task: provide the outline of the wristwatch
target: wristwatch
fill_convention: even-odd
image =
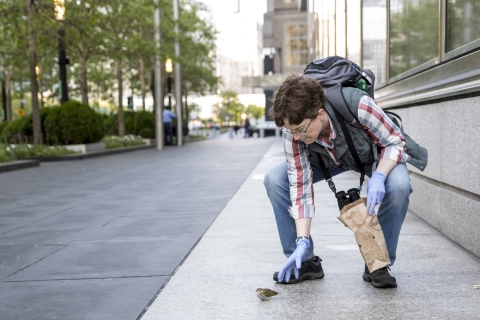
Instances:
[[[300,241],[301,239],[305,239],[309,240],[309,237],[305,236],[300,236],[296,238],[296,242]]]

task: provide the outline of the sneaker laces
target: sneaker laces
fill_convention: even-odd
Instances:
[[[372,276],[374,274],[378,275],[376,274],[385,274],[389,275],[389,270],[392,270],[388,267],[385,267],[381,268],[372,272]]]

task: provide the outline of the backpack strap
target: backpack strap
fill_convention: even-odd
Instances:
[[[358,122],[348,107],[342,93],[342,85],[336,85],[336,86],[325,89],[325,94],[329,103],[331,104],[337,118],[337,120],[342,128],[348,147],[357,166],[361,171],[360,181],[360,185],[359,190],[361,190],[364,181],[365,173],[359,157],[354,145],[352,138],[345,122],[348,122],[349,124],[358,128],[363,128]]]
[[[384,113],[388,115],[397,126],[400,127],[400,128],[403,133],[403,122],[400,116],[397,114],[393,112],[386,110],[384,110]],[[398,118],[400,121],[401,122],[395,121],[397,119],[392,119],[392,117]]]
[[[342,87],[341,83],[336,85],[328,88],[324,88],[325,94],[327,100],[331,105],[334,110],[340,114],[340,118],[345,120],[348,124],[358,128],[363,129],[361,125],[352,113],[348,107],[342,92]]]
[[[345,122],[343,119],[339,118],[339,113],[334,109],[338,119],[341,126],[349,149],[352,155],[357,166],[361,171],[360,181],[360,185],[359,190],[361,191],[364,180],[365,174],[365,170],[364,170],[355,147],[349,131]]]

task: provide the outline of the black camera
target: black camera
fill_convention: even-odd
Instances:
[[[356,200],[360,199],[360,193],[358,189],[359,188],[351,188],[353,189],[349,189],[346,193],[344,191],[340,191],[335,193],[335,198],[336,196],[338,204],[340,211],[344,206],[356,201]]]

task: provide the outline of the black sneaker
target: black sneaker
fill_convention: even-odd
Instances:
[[[369,282],[371,282],[374,287],[377,288],[390,288],[397,287],[396,278],[389,274],[389,268],[387,267],[381,268],[370,273],[367,267],[368,266],[365,266],[365,270],[363,276],[363,280]]]
[[[321,264],[321,260],[318,256],[314,256],[314,257],[306,261],[302,262],[302,266],[299,270],[299,279],[295,278],[295,275],[292,269],[290,279],[288,283],[286,282],[285,277],[281,283],[283,284],[293,284],[298,283],[305,280],[310,280],[321,279],[325,276]],[[275,272],[272,279],[278,282],[278,273],[280,272]]]

